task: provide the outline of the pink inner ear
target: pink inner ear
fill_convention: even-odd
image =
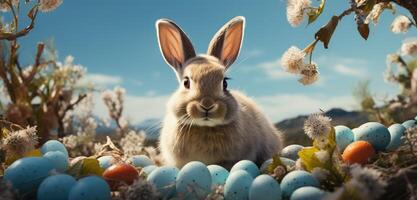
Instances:
[[[166,24],[161,24],[159,31],[160,40],[162,52],[163,52],[164,56],[168,62],[172,65],[174,65],[180,63],[184,63],[184,51],[183,51],[181,35],[172,25]]]
[[[238,24],[238,25],[233,26],[228,30],[226,31],[225,40],[222,51],[222,60],[229,61],[229,60],[233,60],[236,58],[240,48],[242,37],[242,24]]]

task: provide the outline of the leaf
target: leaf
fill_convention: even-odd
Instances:
[[[315,153],[319,151],[319,149],[315,147],[304,147],[303,149],[298,152],[299,157],[302,161],[307,171],[312,171],[314,168],[319,167],[324,168],[324,166],[318,159],[315,154]]]
[[[274,173],[275,168],[280,165],[284,166],[278,154],[274,154],[276,155],[273,155],[272,159],[272,163],[269,165],[267,169],[268,173],[272,173],[270,174]]]
[[[357,27],[358,31],[362,37],[362,39],[363,37],[366,41],[369,35],[369,24],[361,23],[360,25],[359,23]]]
[[[35,14],[37,10],[37,5],[35,5],[35,6],[31,8],[31,9],[28,13],[27,15],[29,18],[33,20],[35,16]]]
[[[99,163],[97,159],[92,157],[87,157],[89,158],[85,158],[78,161],[68,169],[67,173],[77,178],[89,175],[95,175],[102,176],[102,174],[104,171],[104,169],[100,167]]]
[[[324,26],[315,34],[315,38],[323,43],[324,47],[325,48],[327,49],[331,38],[338,24],[339,19],[337,16],[333,16],[328,23]]]
[[[315,8],[311,8],[311,9],[308,13],[307,11],[308,19],[308,24],[310,24],[314,22],[321,14],[323,12],[326,1],[327,0],[321,0],[321,2],[319,6],[319,7]]]

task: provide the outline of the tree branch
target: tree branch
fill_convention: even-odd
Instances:
[[[395,3],[400,6],[403,7],[409,11],[413,17],[414,21],[414,24],[417,24],[417,0],[377,0],[377,3],[384,2],[391,2]]]

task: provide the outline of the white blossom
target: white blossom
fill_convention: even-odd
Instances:
[[[313,63],[309,64],[304,64],[300,73],[301,75],[301,77],[298,81],[304,85],[309,85],[317,81],[319,77],[319,73],[318,71],[317,64],[316,63]]]
[[[54,10],[62,4],[62,0],[40,0],[39,5],[39,10],[43,12],[48,12]]]
[[[287,3],[287,19],[291,26],[295,27],[300,25],[303,22],[304,18],[304,14],[306,10],[310,7],[311,1],[309,0],[288,0]]]
[[[412,40],[410,41],[404,42],[401,47],[401,51],[402,55],[408,55],[412,56],[417,55],[417,40]]]
[[[295,46],[291,46],[283,55],[281,59],[281,64],[285,71],[289,72],[290,73],[295,73],[297,74],[301,72],[301,71],[304,67],[304,58],[306,55],[307,54]]]
[[[325,150],[321,150],[317,152],[315,152],[316,159],[317,158],[321,163],[325,163],[329,160],[330,156],[329,153]]]
[[[376,4],[375,4],[372,9],[366,17],[365,21],[365,24],[370,24],[368,23],[372,22],[376,25],[378,22],[380,16],[384,10],[384,9],[389,8],[393,8],[391,4],[392,3],[386,2],[381,2]]]
[[[407,17],[403,15],[399,15],[401,16],[396,17],[392,23],[391,26],[391,31],[394,33],[403,33],[407,32],[409,28],[410,28],[412,24],[411,20]]]
[[[326,138],[330,132],[332,127],[331,124],[331,120],[329,117],[321,115],[322,114],[311,114],[304,123],[304,130],[305,132],[311,139]]]
[[[12,154],[23,155],[35,149],[35,147],[38,143],[38,137],[36,133],[36,126],[30,127],[29,126],[25,129],[10,132],[3,140],[1,146],[4,150],[5,149],[8,154]]]

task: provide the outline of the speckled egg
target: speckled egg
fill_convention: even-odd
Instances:
[[[209,165],[207,167],[211,175],[212,184],[212,188],[220,185],[224,185],[228,176],[229,176],[229,172],[224,168],[218,165]]]
[[[147,174],[148,175],[154,170],[158,168],[156,165],[150,165],[148,166],[147,166],[141,169]]]
[[[77,182],[74,177],[64,174],[57,174],[59,175],[54,175],[47,178],[41,183],[38,189],[37,196],[37,200],[67,200],[68,198],[69,193],[72,188]]]
[[[326,193],[326,192],[318,188],[309,186],[305,186],[307,187],[303,187],[299,188],[292,193],[290,200],[322,200]]]
[[[224,194],[225,200],[235,200],[248,199],[249,195],[249,190],[251,185],[253,181],[252,175],[251,175],[245,170],[236,170],[236,171],[230,174],[226,181],[224,188]]]
[[[375,151],[373,147],[369,142],[365,141],[357,141],[348,145],[345,149],[342,155],[342,158],[345,163],[350,164],[358,163],[359,164],[366,164],[371,156],[375,154]]]
[[[345,126],[340,125],[334,127],[335,129],[336,144],[340,151],[343,151],[346,147],[348,145],[354,141],[354,135],[351,129]]]
[[[176,188],[178,197],[182,199],[204,199],[210,192],[212,183],[211,176],[210,172],[204,163],[197,161],[192,161],[183,166],[178,175],[176,181]]]
[[[86,176],[88,177],[81,178],[72,188],[69,194],[68,200],[110,200],[111,198],[111,194],[109,186],[106,181],[102,178],[97,176]]]
[[[106,169],[114,164],[115,164],[116,161],[113,156],[103,156],[101,157],[100,157],[97,159],[99,162],[100,167],[104,169]]]
[[[11,182],[14,188],[18,190],[20,194],[26,194],[30,196],[31,194],[35,193],[38,187],[46,177],[48,177],[50,172],[53,168],[53,164],[46,158],[42,157],[26,157],[15,161],[5,170],[3,179]]]
[[[148,157],[144,155],[136,155],[131,157],[128,159],[128,163],[129,162],[136,167],[140,167],[142,168],[150,165],[154,165],[155,163]]]
[[[355,141],[365,141],[369,142],[373,146],[375,150],[380,151],[385,149],[389,143],[391,138],[390,134],[387,128],[383,125],[377,122],[369,122],[360,126],[355,135]]]
[[[282,157],[288,158],[292,160],[297,160],[299,158],[298,153],[303,147],[303,146],[296,144],[291,144],[293,145],[289,145],[282,149],[281,154]]]
[[[390,133],[391,137],[391,140],[389,144],[386,148],[386,150],[390,151],[394,151],[395,150],[404,143],[404,139],[401,137],[405,135],[404,134],[406,130],[406,129],[403,125],[399,124],[392,124],[388,129]]]
[[[41,146],[40,151],[41,149],[42,154],[46,154],[47,152],[54,151],[60,151],[65,154],[68,160],[68,152],[64,145],[60,142],[56,140],[49,140]]]
[[[295,161],[288,158],[280,157],[281,162],[285,165],[291,167],[293,167],[295,165]],[[268,167],[272,162],[273,160],[271,159],[266,160],[261,166],[260,169],[261,173],[267,173]]]
[[[249,200],[260,200],[258,199],[267,200],[280,200],[282,199],[282,195],[280,186],[276,180],[270,176],[265,174],[264,174],[255,178],[251,185],[249,192]]]
[[[249,160],[242,160],[238,162],[231,168],[230,173],[234,173],[232,172],[239,170],[244,170],[248,172],[253,178],[257,177],[260,173],[260,171],[256,164],[253,162]]]
[[[406,129],[414,127],[416,124],[416,120],[408,120],[402,123],[402,124]]]
[[[282,193],[284,198],[289,198],[293,192],[297,189],[301,187],[308,186],[319,187],[320,185],[318,181],[309,173],[305,171],[300,170],[296,170],[289,173],[282,179],[281,184],[280,183]]]
[[[67,156],[63,153],[60,151],[49,151],[42,156],[46,158],[53,164],[54,168],[55,169],[59,172],[64,172],[68,169],[69,165],[69,161]]]
[[[167,199],[173,196],[176,192],[176,179],[179,171],[177,168],[173,167],[166,166],[162,166],[152,171],[147,178],[147,181],[154,185],[157,189],[160,194],[166,199]]]

